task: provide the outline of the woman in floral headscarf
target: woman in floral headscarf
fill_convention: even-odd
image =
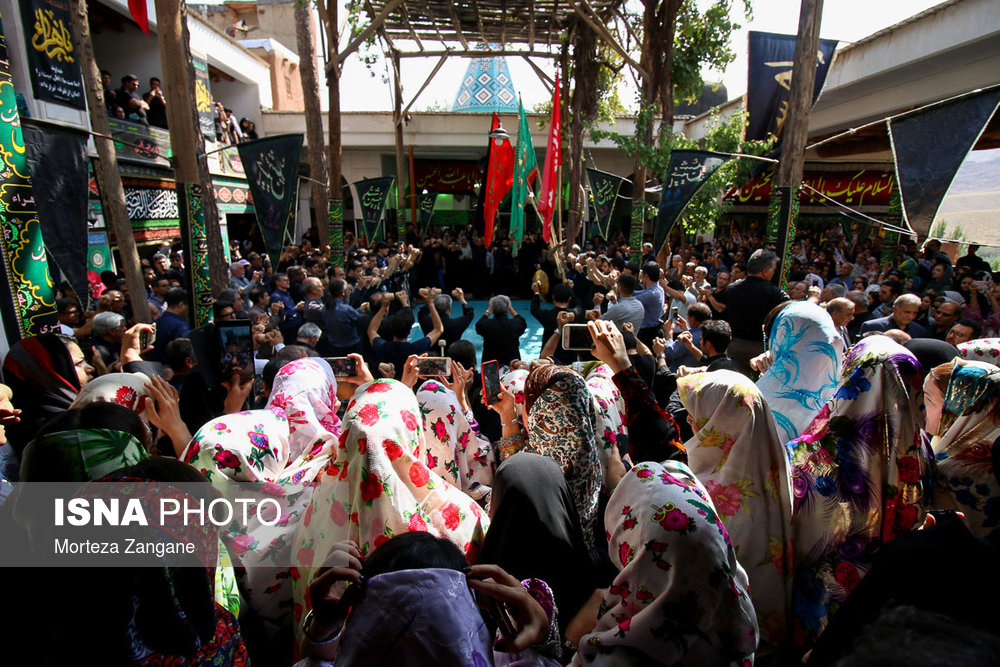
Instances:
[[[288,659],[292,646],[290,601],[292,593],[288,567],[292,535],[310,503],[318,476],[334,457],[341,426],[337,417],[336,380],[328,364],[320,359],[304,358],[290,362],[281,368],[275,378],[270,399],[265,409],[226,415],[206,423],[197,433],[183,456],[184,460],[202,472],[223,495],[231,500],[242,498],[272,499],[278,502],[282,519],[273,526],[273,515],[253,516],[245,527],[236,522],[221,531],[230,549],[248,570],[240,589],[253,610],[258,628],[282,654],[277,659]]]
[[[788,460],[768,406],[757,387],[743,374],[722,370],[691,375],[678,379],[678,391],[696,435],[685,444],[690,468],[708,491],[748,574],[762,642],[758,655],[772,653],[788,638],[788,621],[791,597],[792,560],[791,525],[792,504]]]
[[[973,361],[983,362],[995,365],[1000,364],[1000,338],[979,338],[956,345],[962,357],[968,360]]]
[[[987,363],[957,359],[952,362],[934,368],[925,382],[926,426],[929,435],[933,436],[932,445],[937,461],[938,491],[933,502],[936,507],[956,510],[965,513],[965,522],[975,536],[984,537],[1000,524],[1000,487],[994,467],[994,450],[996,441],[1000,438],[1000,368]]]
[[[768,335],[768,346],[772,361],[770,368],[759,378],[757,385],[770,407],[783,443],[799,436],[835,391],[838,383],[845,345],[829,314],[817,305],[807,302],[793,304],[785,308],[775,317]]]
[[[475,484],[491,487],[495,466],[495,459],[490,442],[482,438],[473,430],[465,413],[460,407],[458,398],[454,392],[436,380],[428,380],[421,385],[416,393],[425,432],[427,466],[447,481],[466,492]]]
[[[792,458],[793,524],[796,557],[793,596],[797,641],[811,643],[868,570],[881,545],[914,528],[923,520],[925,495],[928,491],[930,464],[919,425],[920,364],[911,353],[885,336],[870,336],[852,348],[847,357],[837,391],[799,438],[787,444]]]
[[[426,466],[426,445],[417,402],[409,388],[393,380],[379,380],[360,387],[348,406],[335,462],[328,467],[292,540],[296,624],[307,606],[307,588],[316,570],[334,550],[338,542],[353,540],[365,556],[398,533],[424,531],[453,541],[473,563],[489,523],[485,514],[470,497],[451,485]]]
[[[611,489],[608,474],[612,448],[618,447],[620,451],[628,451],[628,431],[624,423],[625,402],[621,392],[612,379],[614,374],[607,364],[601,363],[580,374],[585,376],[587,386],[593,398],[596,421],[595,431],[598,457],[601,463],[604,486]]]
[[[581,639],[573,665],[751,665],[758,637],[756,620],[748,592],[748,580],[708,494],[685,464],[670,460],[665,464],[641,463],[626,474],[613,493],[605,513],[606,524],[610,532],[608,553],[620,571],[604,597],[596,627]]]

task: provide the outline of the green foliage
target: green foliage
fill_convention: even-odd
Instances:
[[[930,237],[945,240],[964,242],[962,241],[972,241],[966,234],[961,224],[956,224],[954,228],[949,231],[947,221],[943,218],[939,218],[932,227]]]
[[[774,142],[744,141],[742,137],[746,119],[745,112],[739,111],[727,117],[713,113],[708,123],[708,132],[701,141],[696,142],[682,135],[673,133],[672,129],[661,123],[656,134],[657,140],[650,145],[636,138],[645,135],[645,130],[658,119],[656,105],[644,105],[637,116],[637,129],[635,135],[627,135],[612,131],[592,130],[591,135],[593,141],[610,140],[623,152],[645,166],[650,175],[663,181],[668,169],[671,151],[675,149],[695,149],[752,155],[767,155]],[[732,204],[723,200],[722,195],[731,189],[741,187],[748,182],[754,169],[759,166],[759,161],[746,158],[734,158],[718,169],[691,201],[679,220],[688,232],[707,231],[726,214]]]
[[[675,100],[692,100],[700,94],[704,84],[702,72],[705,67],[722,73],[735,58],[735,52],[732,47],[730,35],[742,26],[729,19],[734,0],[716,0],[701,13],[698,9],[698,4],[693,0],[684,0],[678,16],[675,33],[672,66]],[[752,19],[752,11],[749,0],[743,0],[744,15],[748,21]]]

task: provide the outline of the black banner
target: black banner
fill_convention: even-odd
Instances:
[[[117,159],[156,165],[169,168],[171,152],[170,135],[168,131],[154,126],[145,125],[137,122],[111,117],[109,123],[114,138]]]
[[[356,190],[362,214],[362,233],[369,243],[374,239],[378,231],[379,225],[388,197],[393,189],[394,177],[382,177],[374,179],[364,179],[353,184]]]
[[[431,192],[419,195],[419,200],[418,207],[420,215],[422,235],[426,236],[433,214],[434,207],[439,193],[435,192]]]
[[[746,140],[765,140],[772,136],[780,136],[787,115],[796,40],[796,35],[788,35],[750,31],[748,37],[748,82],[746,104],[748,116]],[[817,67],[813,95],[814,104],[821,91],[838,41],[821,39],[817,56]]]
[[[216,111],[213,105],[210,89],[210,80],[207,63],[204,59],[197,57],[192,57],[195,75],[195,102],[199,117],[199,121],[203,136],[207,141],[216,142],[215,124]]]
[[[723,165],[729,158],[727,154],[694,150],[676,150],[671,153],[668,171],[663,180],[663,187],[659,211],[654,226],[654,253],[658,253],[677,219],[690,200],[719,167]]]
[[[86,147],[88,136],[82,132],[56,126],[47,126],[44,130],[26,123],[22,128],[27,153],[26,157],[31,174],[32,191],[46,249],[84,303],[88,294],[87,263],[88,239],[87,230],[89,179]]]
[[[61,104],[82,110],[86,108],[81,69],[74,46],[68,1],[44,0],[21,0],[20,5],[24,30],[28,69],[35,98]]]
[[[298,175],[299,158],[303,142],[303,134],[288,134],[237,144],[238,151],[245,170],[250,191],[253,197],[255,213],[272,266],[277,267],[286,229],[294,214],[298,190]]]
[[[904,218],[912,231],[922,238],[927,235],[939,207],[964,159],[976,143],[1000,104],[1000,86],[989,90],[921,111],[891,119],[888,123],[891,143],[894,155]]]
[[[602,237],[607,238],[612,214],[621,186],[625,179],[612,174],[587,167],[586,171],[590,184],[594,206],[596,210],[596,220],[599,232]]]

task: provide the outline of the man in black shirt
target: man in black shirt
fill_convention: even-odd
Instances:
[[[749,377],[753,377],[750,360],[764,351],[762,329],[765,318],[773,307],[789,299],[789,295],[771,283],[777,267],[778,257],[771,251],[760,249],[753,253],[747,263],[747,278],[735,282],[712,298],[712,305],[722,313],[724,319],[730,323],[733,338],[729,348],[730,355],[741,371]]]
[[[133,118],[147,125],[147,113],[149,106],[138,92],[139,82],[138,78],[133,74],[126,74],[121,80],[122,85],[116,92],[116,104],[122,108],[127,118]]]
[[[431,307],[437,309],[445,328],[441,337],[449,344],[461,339],[464,332],[471,323],[474,316],[474,308],[467,303],[462,288],[455,288],[450,296],[441,293],[435,297],[432,306],[423,305],[417,313],[418,322],[424,335],[430,334],[434,327],[430,312]],[[457,299],[462,305],[462,315],[454,318],[450,317],[452,308],[452,298]]]
[[[520,359],[519,340],[527,328],[526,320],[515,312],[508,297],[501,295],[491,299],[488,310],[477,323],[476,330],[483,339],[482,362],[497,360],[501,366],[508,366],[513,359]]]

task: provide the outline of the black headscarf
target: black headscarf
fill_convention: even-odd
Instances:
[[[12,445],[19,454],[47,421],[67,410],[81,389],[74,362],[66,344],[56,334],[43,334],[21,340],[12,347],[3,363],[4,382],[13,390],[12,404],[22,410],[19,423],[8,428],[8,434]]]
[[[955,346],[940,340],[925,338],[916,338],[905,342],[904,347],[916,356],[925,375],[938,366],[949,362],[961,354]]]
[[[599,585],[593,564],[584,541],[582,529],[574,501],[559,465],[547,457],[531,453],[520,452],[507,459],[496,471],[491,500],[492,515],[491,524],[479,556],[479,562],[497,564],[518,579],[539,578],[545,581],[552,590],[559,610],[560,626],[562,631]]]

